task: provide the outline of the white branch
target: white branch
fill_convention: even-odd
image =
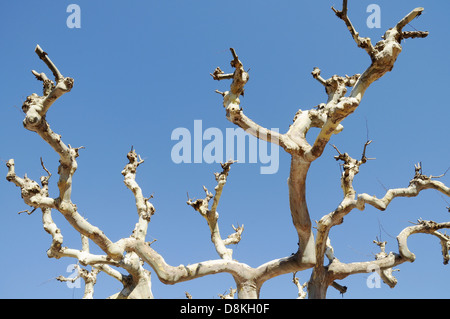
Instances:
[[[305,291],[305,288],[307,288],[308,282],[306,282],[301,285],[298,278],[295,276],[295,272],[293,275],[293,280],[292,280],[295,285],[296,285],[298,290],[298,294],[297,299],[306,299],[307,295],[307,291]]]
[[[112,258],[118,260],[122,258],[123,250],[113,243],[107,237],[101,230],[87,222],[78,212],[76,205],[71,202],[72,179],[77,167],[76,159],[79,155],[79,148],[73,148],[69,145],[64,144],[61,139],[61,136],[53,132],[46,120],[46,113],[50,106],[55,101],[65,93],[69,92],[73,85],[73,79],[63,77],[60,72],[42,49],[38,45],[35,50],[38,55],[46,64],[55,76],[56,86],[49,82],[48,78],[43,73],[33,72],[36,77],[44,82],[44,96],[39,96],[34,93],[26,99],[22,107],[26,116],[23,123],[25,128],[35,132],[51,146],[60,155],[60,164],[58,169],[59,179],[58,183],[59,193],[59,197],[55,199],[43,195],[43,191],[36,182],[31,180],[26,177],[22,179],[17,177],[14,170],[14,160],[9,160],[7,164],[8,170],[7,179],[21,188],[23,198],[26,204],[35,208],[50,208],[58,210],[75,229],[92,240],[104,251]]]
[[[416,171],[416,175],[414,177],[410,182],[409,186],[405,188],[389,189],[383,198],[379,199],[377,197],[366,194],[362,194],[358,195],[356,203],[356,207],[361,210],[365,209],[365,204],[369,204],[378,209],[384,211],[392,200],[397,197],[414,197],[418,195],[422,190],[427,189],[434,189],[444,194],[445,195],[450,196],[450,188],[443,183],[439,181],[432,180],[429,176],[422,175]]]
[[[187,204],[191,206],[201,214],[207,221],[211,234],[211,240],[213,243],[219,256],[224,259],[232,259],[233,250],[224,246],[239,243],[243,230],[243,226],[236,228],[233,225],[235,232],[229,236],[224,241],[221,237],[218,224],[219,215],[217,209],[223,189],[226,183],[228,174],[230,169],[230,165],[234,163],[234,161],[229,161],[221,165],[223,170],[221,173],[215,173],[217,184],[214,195],[208,191],[206,187],[203,187],[206,194],[205,199],[198,199],[194,201],[188,198]],[[209,207],[209,203],[212,198],[213,202],[210,209]]]
[[[437,232],[437,230],[445,228],[450,228],[450,222],[441,223],[437,223],[433,221],[426,221],[421,219],[418,221],[418,225],[405,228],[397,237],[399,247],[399,251],[402,256],[409,261],[412,262],[415,260],[415,255],[408,249],[407,242],[408,237],[413,234],[420,233],[425,233],[433,235],[439,238],[444,249],[442,250],[444,259],[444,264],[447,264],[449,259],[448,251],[448,247],[450,243],[450,239],[448,235]]]
[[[135,199],[139,220],[133,232],[132,238],[133,237],[137,239],[144,240],[147,234],[148,224],[150,221],[152,215],[154,214],[155,210],[153,206],[149,200],[151,198],[144,198],[142,191],[140,187],[136,181],[136,171],[138,166],[144,162],[136,153],[133,148],[127,155],[129,162],[122,171],[122,175],[124,176],[124,182],[127,187],[133,192]]]

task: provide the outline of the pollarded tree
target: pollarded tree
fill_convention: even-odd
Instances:
[[[52,243],[46,254],[53,258],[69,257],[76,258],[82,266],[91,268],[80,268],[79,275],[85,282],[85,298],[92,298],[97,274],[103,272],[120,281],[124,288],[112,298],[153,298],[150,272],[143,267],[147,263],[163,283],[173,284],[219,273],[229,273],[233,278],[237,287],[221,298],[232,298],[237,290],[238,298],[258,298],[261,287],[268,280],[287,273],[294,273],[293,281],[299,289],[299,298],[304,298],[306,286],[309,298],[325,298],[329,286],[344,292],[346,288],[336,282],[350,275],[378,270],[383,281],[391,287],[395,286],[396,280],[392,273],[394,267],[407,261],[412,262],[416,257],[408,249],[407,240],[410,235],[418,233],[432,234],[440,239],[445,264],[449,259],[450,237],[438,231],[450,227],[450,223],[440,223],[420,219],[416,225],[405,228],[398,236],[398,252],[386,253],[386,242],[376,241],[381,250],[374,260],[352,263],[342,263],[334,255],[329,234],[332,227],[342,223],[344,217],[355,209],[364,210],[367,204],[384,211],[392,200],[398,197],[415,197],[424,189],[434,189],[450,197],[450,189],[432,176],[424,175],[420,164],[415,166],[414,175],[407,187],[391,189],[381,198],[365,194],[357,194],[353,186],[353,181],[362,164],[367,163],[366,151],[371,141],[365,143],[361,159],[356,159],[334,147],[337,153],[335,159],[343,163],[341,182],[344,197],[335,210],[321,218],[316,224],[312,223],[306,201],[306,177],[312,163],[322,155],[332,136],[342,131],[341,122],[356,110],[370,85],[392,69],[397,58],[402,50],[401,43],[404,38],[425,38],[429,33],[420,31],[402,31],[405,26],[422,13],[423,8],[416,8],[385,33],[382,40],[373,45],[370,39],[359,36],[347,15],[347,1],[343,0],[343,11],[333,10],[345,24],[357,45],[365,50],[371,59],[371,64],[363,73],[350,76],[333,76],[327,79],[322,77],[320,69],[314,68],[311,75],[326,89],[327,101],[307,110],[299,110],[287,132],[283,134],[262,127],[247,117],[239,103],[249,76],[235,50],[231,48],[233,73],[225,74],[219,67],[211,74],[214,80],[232,80],[230,90],[218,93],[222,95],[227,119],[256,138],[279,145],[292,157],[288,182],[291,217],[298,236],[298,250],[290,256],[269,261],[255,268],[233,259],[233,251],[229,246],[240,241],[244,227],[237,225],[234,233],[225,238],[220,234],[217,209],[233,160],[223,163],[221,172],[215,174],[217,185],[212,193],[204,186],[205,198],[196,200],[188,199],[187,203],[205,218],[211,233],[211,240],[220,258],[188,265],[172,266],[146,240],[148,225],[155,210],[150,197],[146,198],[136,180],[137,168],[144,162],[133,148],[127,154],[128,162],[122,172],[125,184],[135,197],[138,220],[130,236],[114,242],[103,231],[86,220],[79,212],[71,197],[73,177],[77,168],[79,149],[64,143],[60,135],[52,131],[46,119],[46,115],[53,102],[72,89],[74,82],[72,78],[64,77],[46,53],[37,45],[36,52],[54,75],[54,82],[43,73],[32,71],[38,80],[43,81],[43,95],[29,95],[21,107],[26,115],[23,124],[25,128],[36,133],[53,148],[60,158],[58,187],[59,193],[55,199],[49,196],[49,180],[52,176],[41,160],[45,174],[38,182],[26,177],[17,177],[13,158],[7,162],[7,180],[20,187],[23,201],[35,210],[41,208],[44,228],[52,237]],[[58,211],[81,236],[82,250],[63,246],[63,235],[51,216],[53,211]],[[300,285],[295,273],[312,268],[312,274],[307,284]],[[305,137],[312,127],[319,128],[319,133],[311,145]],[[90,251],[90,243],[97,245],[104,253],[96,255]],[[59,277],[62,282],[75,279]]]

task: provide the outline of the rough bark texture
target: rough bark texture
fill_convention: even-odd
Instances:
[[[374,260],[346,264],[339,261],[335,256],[329,235],[332,227],[343,223],[343,218],[355,209],[364,210],[366,203],[380,210],[385,210],[391,201],[397,197],[415,197],[424,189],[434,189],[450,197],[450,189],[432,176],[423,175],[420,165],[415,167],[415,174],[407,187],[388,190],[383,198],[357,193],[353,187],[353,181],[361,166],[369,159],[365,154],[370,141],[365,144],[362,157],[358,161],[346,153],[342,153],[334,146],[338,154],[335,159],[344,163],[341,184],[343,192],[342,200],[334,211],[322,217],[313,228],[306,201],[306,181],[309,169],[315,160],[321,156],[332,135],[340,133],[343,129],[341,122],[357,109],[369,85],[391,70],[402,49],[401,42],[403,38],[422,38],[427,36],[427,32],[403,32],[402,28],[422,12],[424,8],[416,8],[385,33],[383,39],[373,46],[370,39],[359,36],[347,15],[347,1],[343,0],[343,11],[333,10],[345,24],[356,44],[367,52],[371,60],[370,66],[360,74],[349,76],[334,75],[328,79],[324,79],[319,68],[313,68],[312,77],[325,87],[326,101],[308,110],[299,110],[287,132],[283,134],[264,128],[247,117],[240,106],[245,85],[249,80],[249,76],[235,50],[231,48],[233,73],[226,74],[218,67],[211,75],[215,81],[231,80],[230,90],[223,92],[217,91],[222,97],[227,119],[257,138],[278,145],[291,155],[291,163],[288,181],[290,210],[293,224],[298,236],[298,251],[291,255],[270,261],[254,268],[233,258],[233,251],[229,246],[240,242],[245,226],[233,226],[235,232],[224,239],[220,233],[218,207],[233,161],[221,164],[222,172],[214,174],[217,184],[212,193],[204,186],[205,198],[195,200],[189,199],[186,203],[205,218],[211,234],[211,241],[220,257],[215,260],[208,260],[189,265],[172,266],[145,241],[151,216],[156,212],[150,197],[146,198],[136,180],[137,169],[144,162],[133,148],[127,154],[128,161],[123,170],[124,182],[135,198],[137,214],[137,222],[129,237],[113,242],[97,227],[89,223],[79,212],[71,198],[72,180],[77,168],[77,158],[82,147],[74,148],[64,143],[60,135],[51,130],[45,116],[53,103],[72,89],[75,80],[63,76],[43,50],[37,45],[36,52],[54,75],[55,83],[43,73],[31,71],[43,84],[43,95],[33,94],[28,96],[22,107],[25,117],[23,124],[25,128],[38,134],[60,156],[58,197],[50,198],[47,184],[51,175],[42,162],[42,166],[47,174],[42,177],[39,183],[28,178],[16,176],[14,159],[7,161],[7,180],[19,187],[24,202],[35,210],[41,208],[44,229],[53,238],[47,253],[50,258],[75,257],[81,266],[91,269],[79,267],[79,275],[85,282],[85,298],[92,298],[98,272],[103,272],[122,283],[124,288],[110,298],[153,298],[150,272],[142,266],[148,264],[160,280],[169,285],[219,273],[229,273],[234,279],[237,288],[220,298],[233,298],[236,291],[238,298],[259,298],[260,289],[267,280],[286,273],[294,273],[293,281],[299,291],[298,298],[305,298],[307,289],[309,298],[325,298],[330,286],[343,293],[348,289],[335,282],[353,274],[364,273],[373,266],[380,268],[383,281],[393,288],[397,281],[392,274],[393,267],[407,261],[412,262],[416,258],[407,245],[408,237],[419,232],[436,236],[440,241],[445,264],[449,261],[450,236],[439,233],[439,229],[450,228],[450,224],[421,220],[416,225],[405,228],[397,237],[399,252],[385,252],[385,242],[375,242],[381,249]],[[61,213],[74,229],[80,233],[82,250],[64,247],[62,233],[51,217],[54,211]],[[312,272],[310,279],[302,285],[295,276],[296,272],[311,268]],[[308,143],[306,137],[311,127],[319,128],[320,132],[312,144]],[[100,248],[104,254],[92,254],[89,250],[90,241]],[[61,281],[74,280],[60,277]],[[188,299],[193,297],[186,292]]]

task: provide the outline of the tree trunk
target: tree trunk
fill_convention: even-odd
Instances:
[[[311,228],[311,222],[306,201],[306,177],[311,163],[304,160],[300,157],[293,155],[291,161],[290,175],[288,180],[290,208],[292,219],[298,235],[298,240],[300,261],[303,263],[309,263],[313,266],[315,263],[315,256],[314,237]]]

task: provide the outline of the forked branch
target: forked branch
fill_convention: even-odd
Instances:
[[[347,0],[343,0],[343,7],[342,11],[336,10],[333,6],[332,9],[339,18],[343,20],[347,27],[352,37],[358,46],[359,47],[365,49],[371,58],[374,59],[375,51],[373,46],[372,45],[370,38],[368,38],[360,37],[358,32],[355,29],[347,15],[348,8],[347,7]]]
[[[240,96],[244,96],[244,88],[249,79],[249,74],[245,70],[234,49],[230,48],[233,58],[230,64],[236,70],[231,74],[225,74],[218,66],[211,75],[214,80],[232,79],[229,91],[222,92],[217,90],[215,91],[223,96],[223,105],[226,110],[226,115],[228,120],[242,128],[246,132],[264,141],[274,143],[285,148],[288,143],[285,136],[275,131],[270,130],[259,125],[247,117],[240,106]]]

